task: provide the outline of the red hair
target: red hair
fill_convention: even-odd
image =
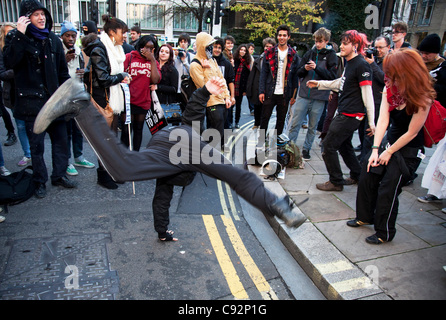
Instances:
[[[394,52],[386,56],[383,62],[383,70],[390,82],[388,87],[392,88],[394,86],[398,89],[398,93],[406,101],[406,112],[410,115],[418,112],[419,107],[424,109],[432,104],[436,96],[436,92],[433,87],[433,80],[429,73],[426,66],[419,53],[414,50],[405,48]]]
[[[368,44],[367,38],[365,34],[362,34],[355,30],[349,30],[344,32],[341,36],[341,42],[347,41],[357,46],[357,53],[362,54],[364,53],[364,48],[365,44]]]

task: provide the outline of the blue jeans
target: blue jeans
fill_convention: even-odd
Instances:
[[[25,122],[24,120],[15,119],[15,123],[16,121],[18,135],[22,148],[25,157],[30,158],[31,158],[31,155],[30,146],[26,131]]]
[[[318,123],[324,109],[325,101],[321,100],[309,99],[298,97],[296,102],[292,107],[292,117],[290,125],[289,135],[290,141],[296,142],[298,138],[299,132],[302,125],[306,119],[308,114],[308,129],[303,148],[305,150],[310,151],[315,138],[316,130]]]

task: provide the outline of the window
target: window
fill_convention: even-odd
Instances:
[[[129,28],[137,24],[143,29],[164,29],[164,5],[134,4],[127,4],[127,21]]]
[[[429,25],[431,20],[432,13],[435,1],[433,0],[423,0],[421,7],[420,15],[418,24],[421,25]]]
[[[410,6],[410,10],[408,22],[409,25],[413,25],[415,17],[418,1],[416,0],[411,0]]]
[[[198,21],[195,17],[192,12],[188,12],[179,7],[174,8],[173,22],[173,26],[174,30],[187,31],[192,31],[196,32],[198,29]]]
[[[41,2],[43,6],[47,8],[51,15],[53,20],[53,24],[61,24],[69,15],[69,0],[56,1],[46,0],[42,0]],[[20,5],[21,1],[17,0],[0,0],[0,21],[9,22],[17,22],[19,17]]]
[[[79,5],[80,21],[84,22],[82,21],[92,20],[90,13],[90,0],[79,0]],[[102,21],[101,19],[102,15],[106,13],[106,0],[96,0],[96,2],[98,10],[98,25],[102,25]]]

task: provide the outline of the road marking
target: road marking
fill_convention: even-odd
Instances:
[[[224,214],[226,217],[230,217],[230,214],[227,206],[226,203],[224,192],[222,187],[222,183],[221,180],[217,180],[217,186],[220,199],[220,203],[223,210]]]
[[[218,261],[225,277],[231,292],[233,296],[237,299],[250,299],[244,288],[239,278],[221,238],[218,232],[214,219],[212,215],[203,215],[203,220],[210,240]]]
[[[235,220],[239,221],[240,219],[238,215],[234,200],[232,196],[232,191],[230,187],[227,183],[225,183],[226,191],[228,197],[228,201],[230,205],[232,214],[233,214]]]
[[[245,246],[232,220],[224,215],[220,215],[226,228],[227,233],[236,252],[245,268],[261,295],[264,300],[278,300],[277,296],[255,263]]]

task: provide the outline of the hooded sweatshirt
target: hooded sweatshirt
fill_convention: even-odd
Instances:
[[[151,91],[149,87],[152,83],[151,82],[151,62],[143,57],[138,51],[134,50],[127,54],[124,63],[124,71],[130,73],[132,80],[129,86],[130,89],[131,103],[142,108],[146,110],[150,109],[151,103]],[[161,73],[158,61],[157,60],[157,64],[159,75]]]
[[[203,67],[198,63],[192,60],[190,67],[190,75],[195,84],[197,88],[203,87],[209,79],[213,77],[224,78],[224,77],[218,65],[218,64],[214,58],[209,59],[206,53],[206,48],[211,45],[212,45],[215,40],[212,36],[204,32],[202,32],[197,35],[196,40],[197,53],[195,57],[198,61],[208,60],[210,67]],[[220,104],[225,104],[225,98],[230,99],[230,93],[225,83],[226,90],[225,90],[220,94],[216,96],[212,94],[209,100],[207,106],[214,106]],[[212,50],[210,53],[212,57]]]

